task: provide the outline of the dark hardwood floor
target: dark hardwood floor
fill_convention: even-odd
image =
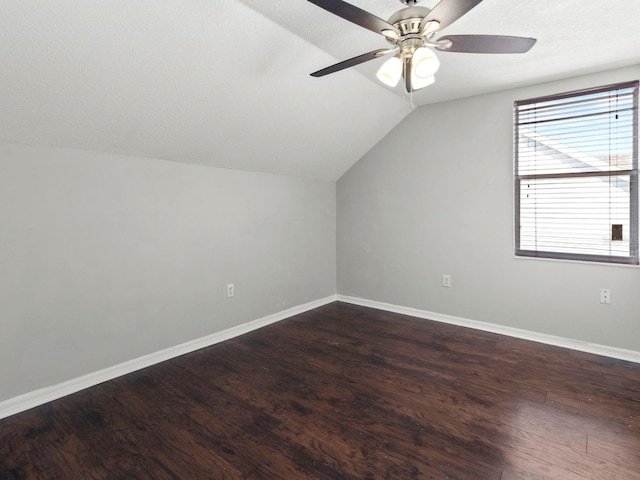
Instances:
[[[577,480],[640,479],[640,365],[341,303],[334,303],[238,338],[117,379],[0,421],[0,479],[363,479]]]

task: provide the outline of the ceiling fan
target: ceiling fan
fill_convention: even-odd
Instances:
[[[524,53],[530,50],[536,42],[535,38],[489,35],[451,35],[433,39],[436,33],[450,25],[483,1],[481,0],[441,0],[433,9],[415,6],[420,0],[400,0],[406,7],[396,12],[386,21],[368,12],[341,0],[308,0],[318,6],[347,20],[384,36],[392,46],[388,48],[375,50],[341,62],[312,73],[312,77],[321,77],[378,58],[389,55],[394,55],[384,63],[377,73],[378,80],[394,88],[403,77],[405,90],[409,93],[432,84],[435,80],[434,75],[441,65],[434,51],[450,52],[496,54]]]

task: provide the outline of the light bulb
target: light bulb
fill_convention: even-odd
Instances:
[[[439,69],[440,63],[436,55],[430,48],[424,47],[419,47],[414,53],[412,59],[412,74],[419,78],[427,78],[433,76],[437,71]]]
[[[377,73],[377,78],[383,83],[391,87],[395,87],[398,83],[402,75],[402,69],[403,65],[401,60],[397,57],[392,57],[383,64],[380,68]]]

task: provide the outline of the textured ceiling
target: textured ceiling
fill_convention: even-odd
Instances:
[[[55,0],[4,0],[0,17],[0,139],[5,142],[100,151],[322,179],[335,180],[411,112],[400,90],[389,90],[374,79],[381,60],[319,79],[309,78],[309,73],[344,59],[385,46],[384,38],[332,15],[305,0],[274,1],[254,0],[109,0]],[[640,63],[640,31],[637,20],[640,9],[638,0],[597,1],[590,0],[530,1],[487,0],[447,29],[445,33],[483,33],[538,37],[538,43],[529,54],[496,56],[442,53],[436,84],[418,93],[413,101],[426,104],[627,65]],[[396,0],[351,0],[356,5],[386,19],[402,5]],[[436,0],[423,0],[421,5],[432,7]]]

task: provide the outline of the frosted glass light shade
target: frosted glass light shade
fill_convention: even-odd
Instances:
[[[414,53],[412,59],[412,74],[419,78],[427,78],[433,76],[437,71],[439,69],[440,63],[436,55],[430,48],[424,47],[419,47]]]
[[[383,64],[377,73],[377,78],[383,83],[391,87],[395,87],[399,81],[402,76],[402,72],[403,66],[402,61],[397,57],[392,57]]]
[[[419,77],[412,73],[411,78],[411,85],[413,90],[418,90],[427,87],[435,82],[435,78],[433,75],[426,77]]]

